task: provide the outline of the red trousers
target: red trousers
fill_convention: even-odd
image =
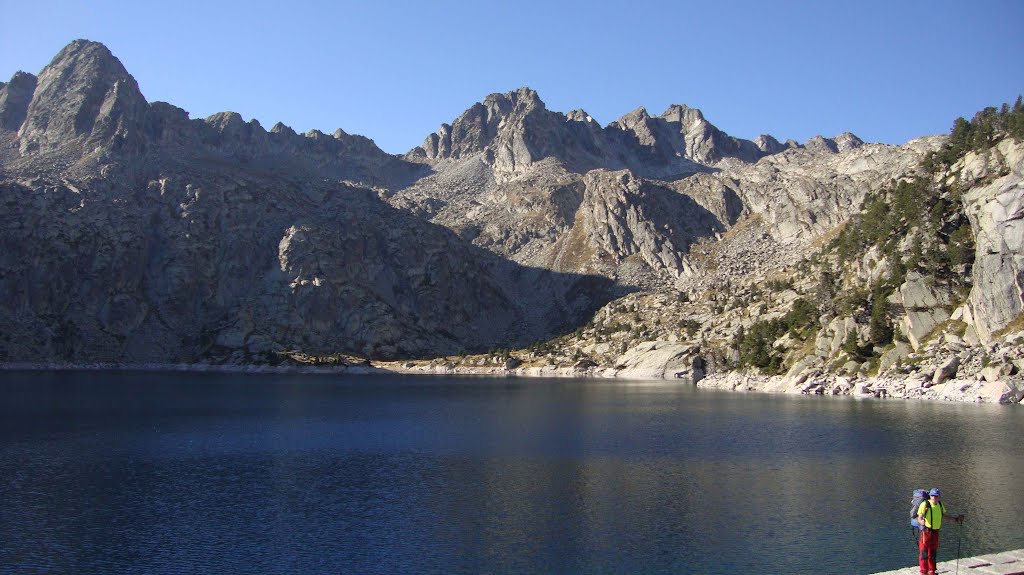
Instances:
[[[919,545],[919,556],[920,570],[921,574],[932,574],[936,572],[936,565],[939,542],[939,530],[922,529]]]

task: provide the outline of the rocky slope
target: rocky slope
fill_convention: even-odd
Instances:
[[[842,262],[827,245],[835,230],[821,237],[810,227],[800,233],[817,239],[795,252],[784,243],[787,235],[772,236],[761,215],[742,219],[718,239],[697,244],[689,256],[701,273],[681,277],[674,287],[634,293],[610,303],[573,334],[511,353],[390,365],[391,369],[432,372],[682,379],[703,387],[733,390],[1017,403],[1024,399],[1024,277],[1021,273],[1020,221],[1024,182],[1024,143],[1005,138],[987,152],[972,152],[933,179],[946,196],[955,191],[962,199],[950,209],[968,220],[977,244],[972,263],[957,276],[947,267],[928,275],[922,269],[905,271],[882,307],[896,335],[888,344],[872,346],[874,321],[867,309],[870,290],[895,273],[893,256],[871,246],[854,259]],[[764,342],[766,351],[779,359],[776,376],[750,366],[736,369],[751,339],[742,335],[774,321],[784,325]],[[919,224],[912,222],[911,233],[900,242],[903,257],[910,258]],[[952,247],[932,242],[922,249],[942,255]],[[870,212],[854,210],[852,226]],[[922,141],[907,146],[933,148],[934,144]],[[806,310],[807,318],[801,322],[794,310]]]

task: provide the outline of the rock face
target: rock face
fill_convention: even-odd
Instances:
[[[975,235],[977,248],[974,269],[975,285],[971,292],[970,300],[974,321],[973,325],[982,341],[990,341],[994,333],[1024,313],[1024,146],[1006,140],[990,154],[971,153],[963,160],[961,185],[970,188],[963,201]]]
[[[901,322],[902,331],[907,337],[914,350],[921,349],[923,338],[932,332],[935,327],[950,318],[948,294],[935,288],[933,279],[914,272],[907,274],[907,279],[899,288],[898,295],[905,312]]]
[[[110,179],[59,183],[37,180],[0,186],[0,218],[17,224],[4,227],[0,243],[4,247],[2,288],[6,296],[0,311],[6,359],[139,362],[194,361],[233,349],[253,354],[298,349],[312,354],[345,351],[379,357],[427,354],[524,344],[574,321],[577,315],[600,301],[589,301],[586,280],[517,268],[458,239],[448,231],[392,209],[366,190],[335,185],[315,185],[221,170],[190,175],[162,169],[157,178],[137,187],[111,188]],[[535,292],[531,283],[544,284],[551,292]],[[593,293],[601,293],[601,281],[592,281]],[[578,294],[549,297],[576,289]]]

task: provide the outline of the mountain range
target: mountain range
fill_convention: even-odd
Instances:
[[[675,104],[656,117],[641,108],[603,127],[582,110],[554,112],[529,88],[485,97],[402,156],[384,153],[368,138],[339,131],[298,133],[280,123],[269,129],[229,111],[198,120],[171,104],[147,101],[133,77],[103,44],[76,39],[37,75],[20,72],[0,87],[0,327],[0,361],[10,364],[214,364],[245,365],[398,360],[408,368],[450,369],[500,364],[502,369],[571,368],[575,373],[704,378],[745,372],[735,337],[766,318],[783,317],[818,285],[823,270],[837,278],[834,292],[861,289],[892,270],[894,258],[864,250],[853,263],[832,257],[825,247],[877,197],[899,182],[925,178],[955,190],[960,223],[969,220],[979,255],[957,272],[965,281],[937,281],[939,276],[906,271],[889,314],[905,338],[866,354],[876,361],[838,361],[850,332],[863,337],[867,322],[818,298],[815,333],[802,342],[775,342],[786,352],[777,369],[813,366],[818,377],[879,372],[879,358],[899,347],[901,361],[924,348],[930,334],[957,315],[962,345],[980,349],[997,343],[1021,312],[1020,189],[1021,147],[1010,138],[933,176],[922,165],[947,145],[947,136],[922,137],[900,146],[866,143],[850,133],[782,143],[767,134],[751,141],[733,137],[712,125],[699,110]],[[999,381],[1015,378],[1022,368],[1010,358]],[[773,296],[755,288],[769,282],[788,286]],[[993,201],[1004,209],[988,224]],[[722,303],[739,295],[746,300],[732,308]],[[945,239],[924,247],[947,250]],[[899,253],[916,250],[909,238]]]

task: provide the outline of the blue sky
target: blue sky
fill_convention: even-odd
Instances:
[[[744,1],[680,2],[635,0],[628,2],[571,1],[459,2],[449,0],[337,2],[65,2],[0,0],[0,82],[19,70],[37,73],[72,39],[85,38],[105,43],[137,80],[148,101],[164,100],[187,110],[194,119],[230,109],[270,127],[279,120],[301,132],[316,128],[329,133],[338,128],[372,138],[385,151],[402,154],[486,95],[527,86],[537,90],[549,109],[563,112],[582,107],[604,126],[641,105],[656,116],[674,102],[700,108],[711,122],[736,137],[753,138],[763,133],[799,141],[851,131],[867,141],[898,143],[923,135],[948,132],[954,119],[1024,94],[1024,0],[910,1]]]

